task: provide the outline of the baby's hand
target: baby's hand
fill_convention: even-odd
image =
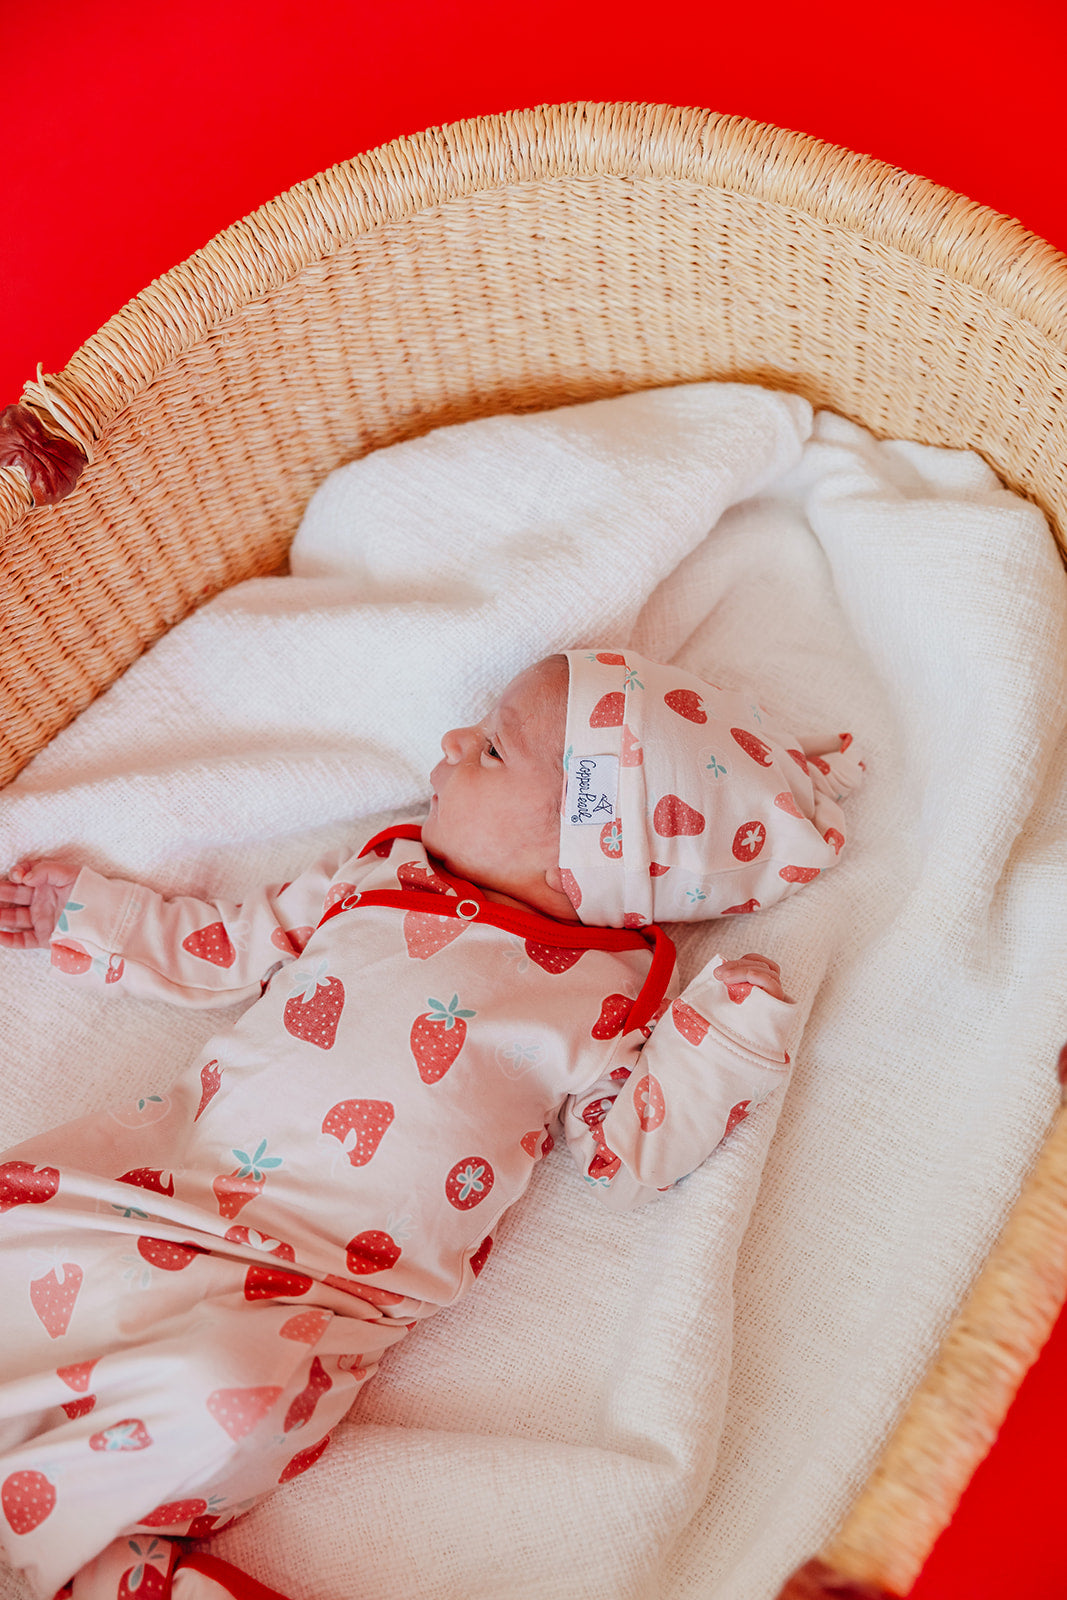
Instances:
[[[728,986],[745,983],[760,987],[777,999],[784,1001],[788,1000],[780,984],[780,968],[777,963],[758,954],[750,953],[739,960],[727,961],[713,969],[712,975]]]
[[[56,860],[24,862],[13,868],[8,879],[0,879],[0,948],[20,948],[29,949],[46,947],[80,870],[78,866]]]

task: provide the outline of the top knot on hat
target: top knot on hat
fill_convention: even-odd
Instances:
[[[650,923],[742,914],[771,906],[837,863],[847,834],[840,802],[859,782],[863,771],[850,734],[842,733],[828,751],[783,729],[747,690],[722,689],[676,667],[655,663],[628,649],[568,651],[569,683],[565,751],[566,793],[561,825],[560,865],[566,892],[583,924],[635,928]]]

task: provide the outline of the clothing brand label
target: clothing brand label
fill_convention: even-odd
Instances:
[[[572,756],[569,765],[566,801],[566,814],[570,823],[577,825],[593,824],[600,825],[615,819],[618,783],[619,759],[616,755]]]

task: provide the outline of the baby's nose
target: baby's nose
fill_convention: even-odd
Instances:
[[[441,747],[447,761],[451,764],[458,764],[462,759],[470,737],[475,731],[471,728],[460,728],[447,731],[441,740]]]

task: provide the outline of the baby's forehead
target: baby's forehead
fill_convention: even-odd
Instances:
[[[536,664],[512,680],[501,697],[497,709],[502,734],[508,734],[532,756],[542,755],[556,763],[561,759],[566,729],[568,671],[565,657],[556,657]]]

